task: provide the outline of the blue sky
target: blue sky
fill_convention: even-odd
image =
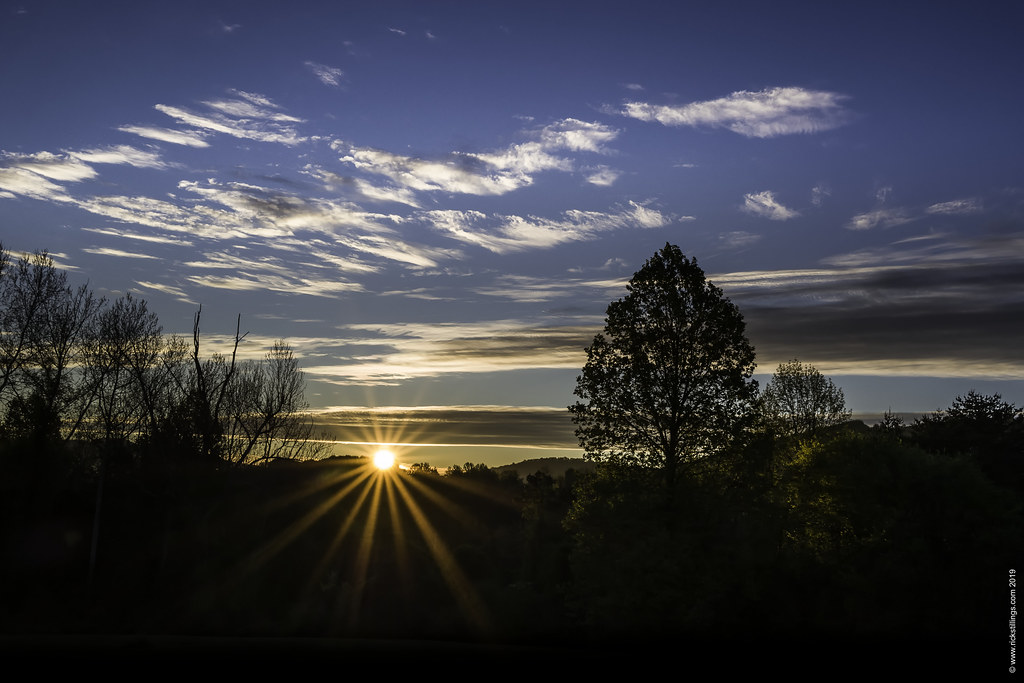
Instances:
[[[856,412],[934,410],[973,388],[1024,404],[1024,171],[1019,31],[1024,11],[1018,3],[952,3],[574,2],[213,2],[163,3],[1,2],[0,7],[0,239],[9,251],[51,250],[58,264],[110,298],[129,291],[146,298],[168,332],[187,333],[199,304],[210,349],[230,335],[239,312],[248,335],[245,353],[259,357],[275,338],[286,338],[301,356],[312,406],[563,407],[569,404],[586,346],[634,270],[668,241],[681,246],[743,311],[762,374],[795,356],[836,379]]]

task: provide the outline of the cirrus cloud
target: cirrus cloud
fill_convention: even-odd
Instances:
[[[819,132],[836,128],[846,123],[851,116],[842,103],[847,97],[838,93],[810,90],[798,87],[776,87],[758,91],[739,91],[718,99],[681,105],[660,105],[642,102],[627,102],[617,113],[640,120],[658,122],[668,126],[698,126],[721,127],[747,137],[767,138],[781,135]]]
[[[746,194],[744,198],[743,210],[748,213],[776,221],[793,219],[800,215],[799,211],[788,208],[779,203],[772,191],[762,191],[762,192]]]

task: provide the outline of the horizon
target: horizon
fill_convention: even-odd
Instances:
[[[448,412],[449,423],[395,422],[391,434],[355,439],[353,444],[402,443],[428,463],[438,448],[479,451],[488,460],[531,449],[573,451],[552,416],[573,402],[574,383],[609,303],[625,295],[628,279],[665,243],[677,244],[740,309],[759,360],[755,376],[762,387],[777,365],[796,357],[836,381],[854,415],[920,415],[945,408],[973,389],[1024,406],[1024,176],[1018,159],[1024,135],[1015,116],[1024,95],[1011,87],[1022,52],[1014,32],[1024,8],[985,3],[920,11],[872,3],[814,9],[800,2],[696,8],[661,3],[440,5],[411,2],[248,4],[213,2],[133,6],[28,2],[0,3],[0,35],[10,57],[0,85],[10,106],[0,113],[0,243],[14,254],[49,250],[59,268],[111,299],[129,291],[147,301],[168,334],[191,335],[192,317],[201,304],[205,350],[224,348],[241,314],[244,357],[260,357],[279,337],[292,345],[306,378],[306,397],[315,412],[341,406],[371,412]]]

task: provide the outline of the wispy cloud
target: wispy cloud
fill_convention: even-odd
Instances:
[[[125,125],[118,127],[119,131],[137,135],[149,139],[172,144],[201,148],[209,147],[209,143],[203,139],[203,134],[197,131],[185,131],[152,126]]]
[[[862,250],[826,259],[822,268],[787,271],[759,271],[708,275],[743,310],[751,340],[758,349],[759,363],[767,369],[791,357],[814,357],[818,368],[831,374],[1011,378],[1024,379],[1024,361],[1018,344],[1024,333],[1024,235],[1020,232],[980,238],[927,235],[900,240],[884,247]]]
[[[489,215],[476,211],[442,210],[423,212],[420,216],[434,228],[457,240],[482,247],[496,253],[508,253],[540,248],[547,248],[560,244],[591,239],[600,233],[618,229],[662,227],[678,219],[636,202],[629,202],[628,206],[614,212],[599,212],[574,210],[563,212],[561,219],[550,219],[509,215]]]
[[[11,169],[18,169],[32,173],[50,180],[61,182],[77,182],[96,177],[97,173],[91,166],[70,154],[56,154],[48,152],[40,152],[32,154],[8,153],[4,151],[0,157],[0,168]]]
[[[981,212],[982,208],[981,204],[975,199],[961,199],[933,204],[926,208],[926,213],[931,214],[971,214]]]
[[[264,96],[233,89],[231,98],[208,101],[203,103],[211,112],[199,113],[180,107],[162,104],[154,105],[156,109],[179,122],[190,127],[233,136],[239,138],[294,146],[308,139],[298,133],[292,124],[301,123],[301,119],[279,112],[280,107]]]
[[[157,151],[140,149],[125,145],[57,153],[43,151],[31,154],[0,152],[0,196],[11,198],[18,195],[51,201],[72,202],[72,198],[62,183],[78,183],[97,178],[99,174],[92,164],[125,164],[143,168],[163,169],[168,167]]]
[[[479,195],[502,195],[532,184],[536,174],[546,171],[570,172],[576,168],[572,160],[556,153],[565,151],[574,152],[605,153],[607,144],[616,138],[620,131],[605,125],[568,118],[533,131],[530,140],[497,151],[482,153],[454,152],[438,159],[423,159],[371,148],[360,147],[337,141],[331,146],[341,154],[340,160],[364,172],[385,176],[401,187],[423,192],[450,192]],[[603,177],[610,177],[610,168]]]
[[[356,443],[401,441],[394,445],[430,444],[449,448],[460,445],[507,447],[523,445],[539,448],[578,448],[570,415],[563,407],[518,407],[483,405],[455,406],[392,406],[373,408],[358,406],[334,406],[315,412],[316,427],[327,430],[335,439]]]
[[[343,143],[335,143],[335,149],[343,154],[339,159],[361,171],[385,176],[401,187],[424,192],[449,192],[478,195],[501,195],[518,189],[533,182],[531,178],[523,173],[496,172],[474,156],[465,154],[453,154],[441,160],[422,159],[371,148],[348,146]]]
[[[369,385],[387,385],[418,377],[432,377],[456,373],[474,373],[531,369],[576,368],[585,360],[584,350],[598,328],[591,326],[540,326],[523,320],[498,320],[494,321],[422,324],[418,323],[398,323],[382,325],[364,324],[343,326],[340,331],[348,348],[363,349],[345,363],[303,366],[304,372],[320,380],[338,384]]]
[[[87,163],[114,164],[124,164],[139,168],[162,169],[166,168],[170,165],[162,159],[158,151],[151,149],[140,149],[127,145],[115,146],[78,151],[70,153],[73,157]]]
[[[0,167],[0,197],[10,199],[20,195],[28,197],[58,201],[69,201],[70,197],[66,194],[64,188],[41,175],[17,166],[13,167]]]
[[[136,281],[136,284],[144,289],[160,292],[168,295],[184,303],[194,303],[194,300],[189,297],[183,289],[174,286],[167,283],[163,283],[144,281]]]
[[[826,198],[831,195],[831,188],[822,183],[820,183],[811,189],[811,202],[814,206],[818,207],[822,206]]]
[[[473,291],[485,296],[523,302],[550,302],[560,300],[580,301],[581,297],[603,302],[624,292],[628,277],[611,277],[600,279],[591,279],[580,277],[561,277],[555,278],[518,275],[500,275],[490,285],[474,287]],[[610,260],[601,268],[608,269],[614,265],[614,260]],[[601,319],[597,316],[595,323]]]
[[[914,217],[904,208],[880,208],[875,210],[853,216],[844,227],[851,230],[868,230],[878,227],[887,228],[892,227],[913,221]]]
[[[745,194],[743,209],[747,213],[777,221],[795,218],[801,214],[797,211],[786,207],[779,203],[772,191],[761,191],[763,192]]]
[[[118,249],[97,247],[83,248],[84,252],[100,255],[117,257],[143,259],[156,259],[156,256],[150,254],[139,252],[130,252]]]
[[[602,165],[588,171],[586,178],[589,183],[600,186],[608,187],[614,184],[616,180],[620,177],[621,173],[617,170],[604,165]]]
[[[305,66],[325,85],[333,87],[339,87],[344,76],[344,73],[342,69],[310,61],[306,61]]]
[[[190,240],[164,235],[139,233],[134,231],[107,227],[108,228],[82,228],[84,231],[113,237],[130,239],[154,243],[179,245],[180,246],[192,246],[193,242]]]
[[[741,248],[753,245],[761,240],[762,236],[760,235],[744,231],[732,231],[720,235],[719,240],[726,246],[730,248]]]
[[[642,102],[628,102],[617,112],[625,116],[645,121],[654,121],[670,126],[701,126],[720,127],[748,137],[764,138],[790,134],[821,132],[842,126],[849,120],[850,114],[842,104],[848,97],[834,92],[810,90],[798,87],[778,87],[757,91],[739,91],[718,99],[681,105],[659,105]]]
[[[253,256],[237,251],[230,253],[222,251],[204,254],[202,259],[183,263],[182,267],[189,270],[226,270],[228,274],[211,273],[186,275],[185,279],[195,285],[208,288],[238,291],[273,291],[285,293],[332,297],[344,292],[363,291],[363,285],[344,278],[334,269],[327,269],[317,264],[288,262],[273,256]]]

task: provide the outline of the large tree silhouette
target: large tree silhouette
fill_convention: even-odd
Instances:
[[[712,455],[726,445],[756,392],[756,382],[750,379],[754,366],[754,350],[745,336],[745,325],[739,310],[709,281],[695,260],[685,257],[677,246],[667,244],[630,279],[627,296],[608,305],[605,328],[587,349],[588,358],[574,393],[583,400],[569,408],[577,428],[576,433],[588,459],[658,469],[662,473],[669,501],[684,463]]]

